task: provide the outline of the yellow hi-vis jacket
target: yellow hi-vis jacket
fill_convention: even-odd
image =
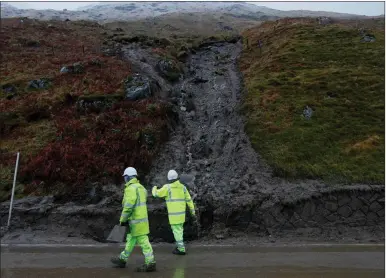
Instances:
[[[146,203],[147,197],[147,192],[145,188],[139,183],[138,179],[134,178],[125,184],[124,196],[122,203],[123,208],[122,213],[120,218],[120,222],[124,222],[129,221],[130,227],[130,232],[132,236],[136,236],[145,235],[149,234],[149,227],[147,207]]]
[[[168,212],[169,223],[172,225],[175,224],[180,224],[185,222],[186,205],[188,205],[191,214],[195,216],[195,208],[193,202],[189,193],[185,186],[178,180],[170,184],[165,184],[160,190],[155,186],[153,187],[152,192],[153,197],[165,198]]]

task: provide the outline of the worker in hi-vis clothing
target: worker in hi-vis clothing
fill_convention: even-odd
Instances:
[[[185,221],[186,207],[187,204],[189,208],[191,214],[196,220],[195,210],[193,202],[189,193],[185,186],[179,181],[177,172],[174,170],[170,170],[168,173],[168,179],[169,183],[164,185],[160,190],[155,185],[152,189],[152,193],[153,197],[160,198],[165,198],[168,212],[169,223],[173,232],[177,247],[173,250],[173,254],[180,255],[185,255],[186,252],[183,240],[183,226]]]
[[[125,250],[121,252],[120,256],[111,259],[111,262],[117,266],[124,268],[129,257],[134,248],[137,243],[141,247],[143,255],[145,256],[145,264],[137,268],[137,271],[142,272],[151,272],[156,270],[156,263],[154,257],[153,250],[148,238],[149,230],[148,214],[146,202],[147,198],[147,191],[140,183],[137,178],[137,173],[136,169],[132,167],[129,167],[125,169],[123,176],[125,181],[124,197],[122,202],[123,208],[120,219],[120,226],[129,226],[131,232],[127,233]]]

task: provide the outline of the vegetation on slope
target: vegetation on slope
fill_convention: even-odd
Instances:
[[[247,27],[250,27],[260,23],[260,21],[243,18],[237,18],[233,16],[215,13],[187,13],[183,14],[169,14],[135,21],[107,23],[103,25],[108,29],[105,34],[116,42],[123,43],[139,42],[146,46],[158,47],[162,48],[162,53],[171,58],[182,60],[192,51],[194,51],[204,43],[210,41],[231,41],[238,37],[241,31]]]
[[[16,152],[21,151],[21,160],[19,169],[17,194],[55,194],[74,197],[85,193],[90,183],[95,182],[121,181],[122,170],[129,165],[135,165],[142,174],[147,171],[159,147],[166,138],[166,125],[169,106],[154,99],[131,102],[123,100],[124,92],[124,81],[131,76],[130,64],[114,56],[106,56],[100,51],[106,39],[102,34],[102,29],[98,24],[85,22],[40,22],[35,20],[1,19],[1,49],[0,82],[1,86],[0,101],[0,200],[8,199],[12,183]],[[65,65],[70,72],[60,72]],[[86,108],[85,103],[91,104]]]
[[[339,182],[357,182],[384,183],[384,159],[385,155],[384,136],[384,99],[385,95],[384,48],[384,20],[370,20],[359,24],[355,21],[343,21],[323,26],[310,19],[286,19],[274,22],[267,22],[258,27],[247,30],[243,33],[244,41],[250,45],[243,50],[239,65],[244,75],[247,93],[243,101],[243,110],[247,119],[246,130],[255,149],[274,167],[276,174],[286,177],[305,178],[322,178],[328,181]],[[361,42],[362,36],[358,29],[365,25],[365,34],[375,35],[376,41],[371,43]],[[310,119],[304,111],[307,106],[313,110]],[[258,46],[258,40],[262,40],[263,46],[261,54]]]

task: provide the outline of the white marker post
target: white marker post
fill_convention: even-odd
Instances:
[[[19,158],[20,154],[18,151],[17,156],[17,158],[15,168],[14,178],[13,182],[13,186],[12,191],[10,204],[9,211],[9,215],[8,220],[7,229],[9,229],[11,217],[13,204],[15,188],[16,184],[17,170],[18,170]]]

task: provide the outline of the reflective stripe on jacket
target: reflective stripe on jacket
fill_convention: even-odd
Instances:
[[[185,186],[178,180],[170,184],[166,184],[159,190],[155,187],[153,188],[152,193],[154,197],[165,198],[168,212],[169,224],[180,224],[185,222],[186,204],[188,206],[192,215],[196,214],[193,202],[189,193]]]
[[[145,235],[149,234],[149,227],[147,207],[146,203],[147,197],[147,192],[146,190],[135,177],[125,184],[124,196],[122,203],[123,208],[122,213],[120,218],[120,222],[124,222],[129,221],[130,227],[130,232],[132,236],[136,236]]]

